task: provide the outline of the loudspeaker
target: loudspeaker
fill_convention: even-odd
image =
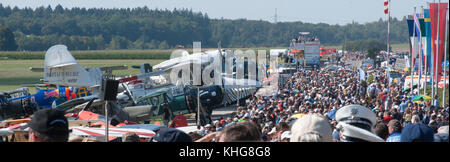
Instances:
[[[109,101],[118,99],[117,98],[117,94],[119,81],[117,80],[108,79],[104,80],[104,94],[103,99]]]

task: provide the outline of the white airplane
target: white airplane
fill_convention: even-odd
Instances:
[[[55,105],[53,108],[66,111],[73,108],[74,106],[82,104],[94,99],[94,102],[89,105],[91,108],[100,106],[100,109],[102,109],[104,102],[103,98],[104,92],[102,89],[103,84],[102,80],[104,76],[100,68],[93,68],[85,69],[78,63],[67,49],[66,45],[56,45],[49,48],[45,54],[44,71],[44,83],[46,83],[60,86],[77,87],[86,87],[91,90],[92,95],[78,98],[67,101],[59,105]],[[153,114],[153,105],[123,107],[116,102],[110,102],[113,117],[111,118],[121,122],[125,121],[146,120],[151,118]],[[120,89],[127,91],[116,98],[124,98],[131,95],[127,88],[122,85]],[[131,97],[132,100],[135,100]]]

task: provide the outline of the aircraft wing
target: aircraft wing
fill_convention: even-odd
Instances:
[[[29,70],[33,72],[44,72],[44,68],[43,68],[29,67]]]
[[[102,71],[109,70],[124,70],[128,69],[128,66],[126,65],[120,65],[116,66],[112,66],[100,67],[98,68]]]
[[[173,58],[165,61],[153,66],[154,69],[166,69],[171,68],[177,65],[179,66],[188,64],[192,63],[197,64],[201,64],[208,63],[212,60],[210,60],[213,56],[218,54],[218,52],[216,53],[209,51],[208,51],[204,53],[195,53],[190,55],[186,55],[182,57]]]
[[[128,69],[128,66],[126,65],[120,65],[116,66],[110,66],[100,67],[98,68],[102,71],[109,70],[124,70]],[[33,72],[44,72],[44,68],[29,67],[29,70]],[[66,66],[70,65],[68,64],[64,65],[60,65],[59,67]],[[51,67],[53,68],[57,67],[55,66]],[[72,65],[74,64],[69,64]],[[87,69],[89,69],[88,67]]]
[[[63,111],[65,111],[73,107],[84,103],[89,101],[93,99],[97,99],[99,97],[95,95],[89,95],[91,96],[80,97],[82,98],[77,98],[70,100],[58,105],[59,106],[53,107],[56,109]]]

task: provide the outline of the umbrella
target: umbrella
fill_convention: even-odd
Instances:
[[[306,114],[297,113],[299,114],[294,114],[290,117],[292,118],[296,118],[299,119],[305,115]]]
[[[423,101],[432,100],[432,97],[424,95],[419,95],[415,96],[412,100],[414,101],[418,101],[423,100]]]

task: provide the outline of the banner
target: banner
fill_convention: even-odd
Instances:
[[[418,61],[418,66],[419,78],[421,78],[422,72],[422,67],[423,63],[422,60],[423,56],[423,52],[421,48],[422,48],[422,35],[421,31],[419,18],[419,14],[415,13],[413,16],[414,24],[414,29],[415,33],[414,33],[417,38],[416,37],[417,41],[418,42],[414,42],[417,47],[417,51],[419,55],[420,54]]]
[[[419,20],[420,25],[421,37],[421,41],[420,39],[421,45],[421,51],[422,65],[424,70],[423,71],[427,70],[427,66],[426,64],[428,60],[427,58],[426,45],[426,35],[425,22],[423,17],[422,16]]]
[[[415,60],[418,56],[419,52],[419,47],[417,41],[418,43],[417,37],[415,31],[415,29],[414,20],[407,20],[409,32],[410,41],[410,45],[411,49],[410,48],[411,58],[411,62],[410,67],[411,65],[411,70],[414,70],[415,68]]]
[[[446,18],[447,8],[448,3],[436,3],[430,3],[430,18],[431,22],[432,42],[432,51],[434,58],[439,58],[437,59],[433,59],[433,66],[436,68],[436,64],[441,65],[443,60],[444,39],[445,39]],[[433,78],[436,80],[440,80],[442,70],[442,66],[438,66],[437,65],[437,69],[434,69],[433,68],[434,74]],[[437,38],[438,36],[438,20],[439,22],[439,39]],[[439,47],[437,46],[436,42],[439,42]],[[439,18],[438,15],[438,9],[439,11]],[[439,5],[439,10],[438,8]]]
[[[431,22],[430,18],[430,14],[429,9],[424,9],[424,18],[425,28],[426,42],[426,47],[425,49],[427,57],[427,70],[430,75],[431,76],[432,76],[434,67],[433,66],[432,48],[431,41],[431,26],[430,22]],[[430,77],[430,82],[432,82],[432,77]]]

